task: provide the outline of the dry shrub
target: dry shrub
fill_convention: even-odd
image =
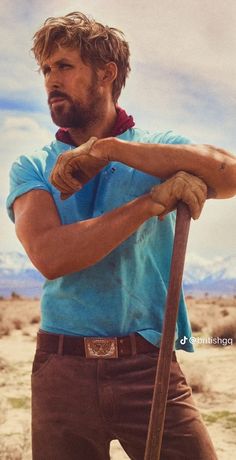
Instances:
[[[216,337],[229,339],[233,339],[233,342],[236,342],[236,317],[228,316],[224,318],[223,318],[216,323],[213,327],[211,333],[212,337]]]
[[[234,296],[227,296],[225,297],[221,297],[219,300],[218,305],[221,307],[225,307],[223,308],[230,307],[234,309],[236,306],[236,297]]]
[[[5,359],[3,359],[0,355],[0,371],[2,371],[8,368],[8,364]]]
[[[34,325],[39,323],[40,319],[39,310],[39,302],[32,299],[15,298],[15,296],[13,300],[12,296],[10,299],[5,299],[5,301],[1,302],[0,323],[0,337],[11,334],[15,330],[23,330],[29,326]]]
[[[192,369],[189,375],[188,381],[190,386],[191,386],[193,393],[209,393],[210,389],[209,384],[207,381],[206,374],[201,373],[200,374],[198,369]]]
[[[183,364],[182,362],[181,367],[182,367],[188,383],[191,386],[193,393],[210,393],[210,386],[209,377],[207,371],[206,366],[199,363],[189,361]]]
[[[201,309],[199,307],[197,310],[195,310],[192,304],[190,308],[189,307],[190,324],[191,322],[192,331],[195,332],[201,332],[206,325],[206,318],[202,313]]]
[[[17,300],[21,300],[21,299],[23,300],[21,295],[14,291],[12,291],[11,296],[11,300],[14,300],[12,301]]]
[[[13,318],[12,320],[12,324],[14,328],[15,329],[17,330],[21,330],[22,329],[23,321],[19,318]]]
[[[0,323],[0,338],[4,336],[6,336],[10,335],[11,327],[11,326],[8,320],[2,320]]]
[[[192,331],[195,332],[201,332],[204,326],[204,325],[201,320],[197,319],[198,318],[193,318],[192,320],[191,318],[191,323]]]
[[[40,315],[36,315],[32,317],[30,321],[30,324],[38,324],[40,321]]]

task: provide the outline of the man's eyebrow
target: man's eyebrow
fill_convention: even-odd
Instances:
[[[67,64],[71,64],[71,60],[65,57],[66,58],[62,58],[54,62],[53,65],[58,65],[66,63]]]
[[[71,63],[71,60],[70,59],[65,57],[66,58],[62,58],[55,62],[56,65],[63,63]]]
[[[72,64],[72,63],[69,59],[65,57],[66,58],[62,58],[56,61],[52,64],[51,65],[46,63],[44,64],[42,64],[41,69],[44,70],[45,70],[53,66],[57,66],[61,64]]]

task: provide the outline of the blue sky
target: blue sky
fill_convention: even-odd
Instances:
[[[135,117],[137,126],[153,130],[173,130],[190,138],[195,142],[217,145],[236,153],[235,123],[236,119],[236,1],[204,0],[110,0],[52,0],[48,2],[40,0],[2,0],[0,5],[1,25],[0,56],[1,62],[0,91],[0,127],[2,144],[0,178],[1,182],[0,197],[1,240],[0,251],[23,250],[14,235],[14,228],[6,214],[4,205],[8,188],[8,172],[11,164],[18,155],[39,148],[52,139],[56,129],[50,120],[42,80],[30,51],[33,34],[47,17],[62,15],[72,11],[78,10],[91,15],[100,21],[123,30],[131,48],[131,73],[120,101],[121,105]],[[229,200],[212,200],[207,203],[200,221],[192,222],[188,252],[207,258],[226,256],[236,252],[235,229],[236,225],[236,198]]]

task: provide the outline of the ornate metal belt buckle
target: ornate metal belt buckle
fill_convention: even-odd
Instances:
[[[84,338],[85,352],[85,356],[88,358],[117,358],[118,356],[118,351],[117,338],[93,338],[87,337],[89,338]]]

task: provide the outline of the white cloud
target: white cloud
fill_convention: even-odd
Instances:
[[[234,54],[236,43],[235,23],[236,19],[236,2],[230,1],[223,3],[219,0],[215,0],[213,4],[212,0],[173,0],[165,0],[165,2],[156,2],[156,6],[150,15],[150,9],[144,8],[132,21],[142,20],[143,24],[148,24],[143,35],[138,27],[132,27],[132,40],[137,58],[141,63],[152,62],[160,66],[166,65],[173,70],[183,70],[189,75],[200,76],[215,85],[219,85],[232,91],[232,86],[236,91],[236,66]],[[139,2],[140,7],[144,2]]]
[[[17,238],[15,232],[14,226],[13,224],[8,217],[6,213],[4,208],[0,207],[1,228],[0,229],[0,240],[1,242],[0,247],[0,251],[2,252],[15,251],[24,252],[24,250],[21,244]]]
[[[8,177],[9,169],[13,161],[20,155],[25,153],[29,153],[38,148],[42,147],[52,139],[52,132],[47,128],[40,125],[40,118],[38,115],[38,120],[31,117],[27,117],[23,115],[8,115],[0,118],[1,158],[0,180],[1,186],[1,196],[5,197],[8,191]]]
[[[209,200],[206,204],[199,220],[191,222],[190,232],[188,246],[188,251],[195,253],[203,257],[214,259],[218,256],[226,256],[236,253],[236,240],[235,236],[236,214],[236,197],[230,200]]]
[[[37,115],[26,116],[21,114],[16,113],[13,115],[9,114],[1,117],[0,136],[2,140],[1,143],[1,164],[2,168],[10,166],[12,162],[18,155],[29,152],[44,145],[50,141],[52,137],[52,132],[47,128],[40,124],[40,119],[42,119],[39,114]]]
[[[52,134],[48,129],[41,126],[37,120],[23,115],[13,116],[9,115],[4,118],[2,118],[0,131],[1,145],[1,157],[0,180],[1,187],[0,190],[0,219],[1,223],[0,236],[0,249],[5,251],[10,250],[22,250],[21,244],[17,241],[13,225],[8,218],[5,208],[5,202],[8,192],[9,187],[8,182],[9,170],[12,163],[17,156],[24,153],[29,153],[49,142],[52,138]]]
[[[51,134],[48,130],[39,125],[38,121],[30,117],[24,116],[7,116],[4,121],[1,128],[1,135],[4,135],[5,142],[11,147],[12,147],[11,141],[16,138],[19,146],[23,144],[24,148],[29,143],[31,147],[33,142],[37,146],[40,141],[42,142],[49,141]]]

